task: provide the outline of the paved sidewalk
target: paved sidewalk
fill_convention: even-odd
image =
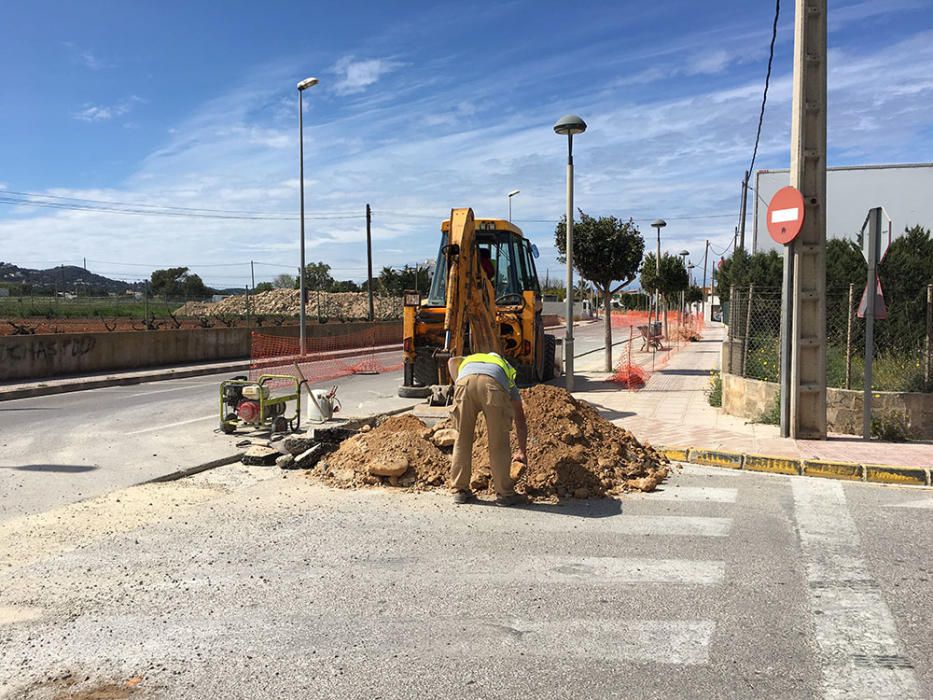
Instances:
[[[933,467],[933,442],[893,443],[867,442],[856,436],[832,435],[826,440],[796,440],[780,437],[778,426],[752,423],[709,406],[706,395],[710,372],[719,369],[721,343],[726,329],[720,324],[714,324],[703,330],[703,341],[689,344],[672,354],[668,362],[651,376],[642,391],[630,392],[607,380],[607,374],[582,367],[575,395],[595,405],[608,417],[634,433],[640,440],[669,448],[689,448],[802,459],[811,459],[900,466]],[[633,352],[633,362],[650,367],[650,353]]]

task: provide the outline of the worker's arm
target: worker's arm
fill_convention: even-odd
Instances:
[[[512,401],[516,434],[518,442],[518,448],[513,455],[513,460],[527,463],[527,423],[521,399]]]
[[[463,360],[463,356],[455,356],[448,359],[448,371],[452,382],[456,381],[460,366]]]

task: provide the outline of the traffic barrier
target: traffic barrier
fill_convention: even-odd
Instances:
[[[309,383],[316,383],[354,374],[376,374],[398,370],[403,366],[400,334],[402,327],[375,325],[363,330],[353,330],[324,337],[306,337],[303,353],[299,338],[264,335],[255,331],[252,335],[252,347],[249,376],[252,381],[262,374],[279,374],[300,377],[296,364]]]

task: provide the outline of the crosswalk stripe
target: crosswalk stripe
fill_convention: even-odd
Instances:
[[[823,695],[827,698],[895,698],[905,700],[921,697],[921,692],[910,661],[903,656],[894,620],[885,600],[861,556],[859,534],[848,510],[842,483],[809,478],[792,478],[792,486],[796,518],[807,575],[809,599],[823,671]]]
[[[463,515],[463,523],[471,528],[494,529],[499,532],[516,530],[525,531],[531,522],[537,531],[566,533],[570,531],[603,533],[625,535],[689,536],[700,537],[725,537],[729,535],[733,522],[731,518],[723,517],[660,515],[631,515],[623,513],[589,517],[560,513],[561,517],[537,517],[533,510],[515,509],[506,514],[496,513],[497,518],[474,512]]]
[[[713,585],[722,583],[725,575],[725,565],[723,561],[671,559],[653,559],[606,557],[539,556],[523,559],[510,563],[507,571],[503,571],[500,561],[495,567],[471,566],[469,576],[480,576],[486,580],[504,574],[510,579],[534,580],[538,582],[561,581],[598,585],[608,583],[623,584],[649,583],[695,585]]]
[[[680,486],[678,487],[664,487],[654,492],[626,494],[625,499],[671,501],[733,503],[737,500],[737,488],[701,487]]]

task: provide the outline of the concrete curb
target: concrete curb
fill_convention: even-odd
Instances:
[[[122,386],[192,377],[231,373],[249,370],[250,364],[248,361],[243,363],[222,368],[212,367],[191,368],[122,377],[118,376],[110,376],[63,382],[59,384],[38,385],[12,389],[0,389],[0,401],[59,394],[115,386]]]
[[[669,460],[728,469],[866,482],[915,486],[933,486],[933,469],[922,467],[854,463],[822,460],[800,459],[778,456],[736,453],[698,448],[673,448],[657,447],[658,451],[665,455]]]

